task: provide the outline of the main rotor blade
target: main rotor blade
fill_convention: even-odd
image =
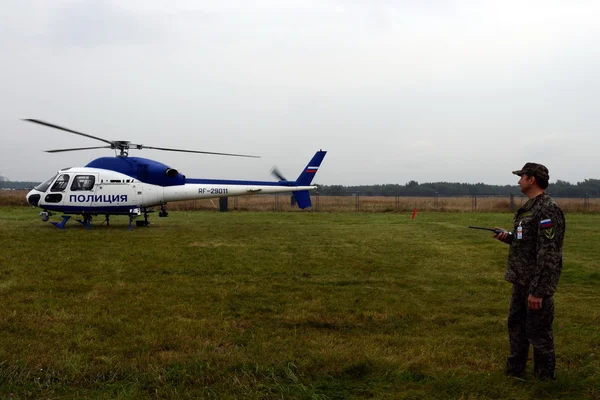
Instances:
[[[110,144],[112,144],[112,142],[104,139],[87,134],[68,129],[60,126],[35,119],[24,119],[24,121],[26,121],[38,124],[57,129],[72,133],[86,137],[94,139]]]
[[[87,147],[79,148],[61,149],[51,150],[47,150],[44,152],[50,153],[65,152],[70,151],[87,150],[94,149],[98,149],[111,148],[111,146],[97,146],[95,147]]]
[[[134,146],[139,150],[144,149],[151,149],[167,151],[194,153],[207,154],[214,155],[233,156],[237,157],[260,158],[260,156],[248,155],[237,154],[225,153],[214,152],[198,151],[190,150],[176,149],[156,147],[148,146],[144,145],[133,145],[132,143],[131,147],[134,148]]]

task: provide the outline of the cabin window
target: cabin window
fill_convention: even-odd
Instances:
[[[57,193],[52,193],[47,195],[46,194],[45,199],[46,203],[58,203],[62,201],[62,196],[64,195]]]
[[[71,186],[71,191],[89,191],[93,189],[95,182],[95,177],[92,175],[76,175]]]
[[[69,175],[65,174],[59,176],[51,188],[51,192],[61,192],[65,190],[67,188],[69,180]]]

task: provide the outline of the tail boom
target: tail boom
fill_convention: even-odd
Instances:
[[[256,194],[271,194],[292,192],[298,206],[302,209],[310,207],[311,203],[309,191],[316,189],[318,187],[311,184],[327,152],[318,150],[308,164],[303,170],[296,181],[283,181],[276,182],[254,181],[209,179],[197,179],[191,178],[185,179],[185,184],[183,185],[164,187],[164,197],[161,203],[172,201],[186,200],[207,198],[240,196]]]

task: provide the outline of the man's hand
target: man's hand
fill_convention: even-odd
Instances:
[[[529,309],[536,311],[542,308],[542,300],[544,299],[536,297],[530,294],[528,297],[528,305]]]
[[[509,234],[510,233],[502,228],[494,227],[494,229],[502,230],[503,232],[496,234],[494,234],[494,238],[503,242],[506,242]]]

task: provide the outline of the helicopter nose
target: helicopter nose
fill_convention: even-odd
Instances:
[[[41,197],[41,195],[35,191],[32,191],[28,193],[27,198],[27,202],[31,205],[35,207],[37,207]]]

